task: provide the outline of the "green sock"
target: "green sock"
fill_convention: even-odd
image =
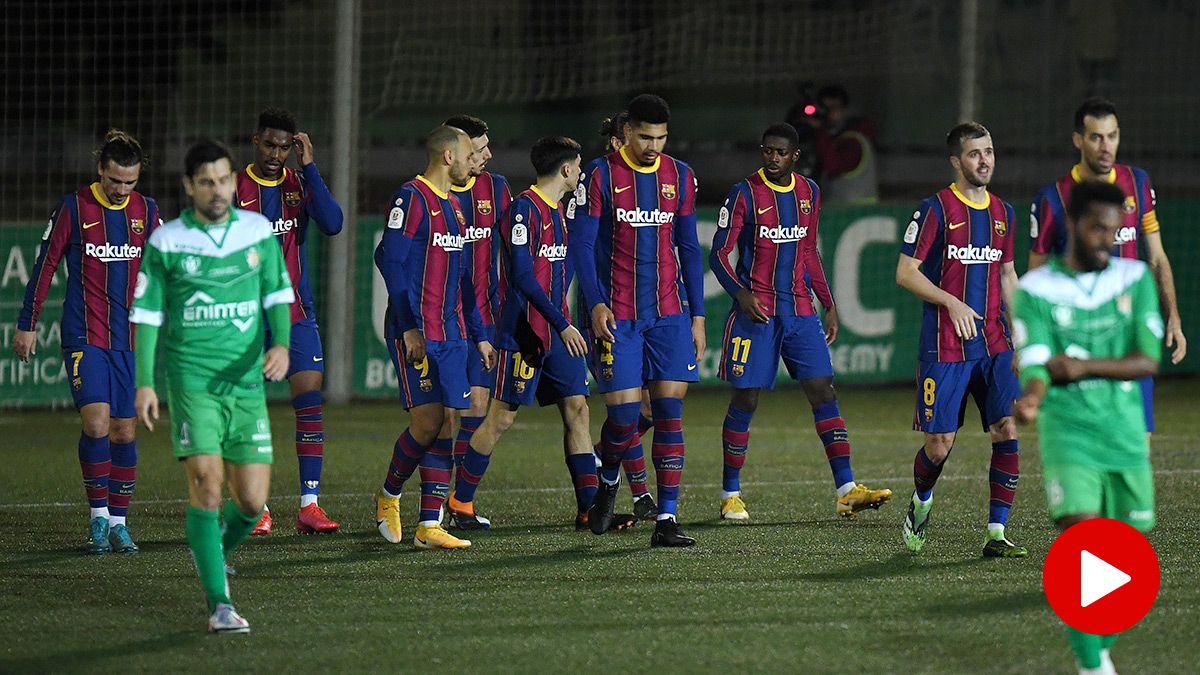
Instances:
[[[210,613],[218,603],[231,604],[226,579],[223,553],[221,547],[221,535],[217,512],[202,510],[189,505],[186,514],[186,533],[198,574],[207,599]]]
[[[1119,633],[1115,633],[1109,635],[1101,636],[1101,649],[1110,649],[1112,645],[1118,637]]]
[[[236,547],[246,539],[261,515],[247,516],[241,512],[232,499],[226,502],[222,514],[223,521],[222,544],[225,556],[230,555]]]
[[[1068,626],[1068,640],[1077,658],[1080,667],[1091,669],[1101,667],[1100,653],[1105,636],[1096,635],[1084,633]]]

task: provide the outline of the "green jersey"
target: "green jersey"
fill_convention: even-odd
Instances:
[[[290,334],[288,308],[295,295],[270,223],[258,213],[231,209],[229,222],[215,225],[201,224],[189,208],[179,218],[157,228],[148,239],[135,289],[131,322],[150,327],[164,326],[167,381],[171,391],[206,391],[214,394],[263,393],[264,314],[270,322],[274,342],[287,346]],[[143,342],[139,331],[138,386],[153,386],[154,345]]]
[[[1066,267],[1058,258],[1052,258],[1047,264],[1022,276],[1014,303],[1014,335],[1022,385],[1039,378],[1049,386],[1037,420],[1044,464],[1049,465],[1085,465],[1109,469],[1120,469],[1146,464],[1149,454],[1140,383],[1093,377],[1065,385],[1052,385],[1045,364],[1058,353],[1078,359],[1118,359],[1137,352],[1157,361],[1161,360],[1163,329],[1155,285],[1146,263],[1135,260],[1112,258],[1107,268],[1098,272],[1078,273]]]

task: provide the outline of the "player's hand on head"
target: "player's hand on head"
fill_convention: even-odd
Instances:
[[[405,349],[405,353],[408,362],[415,365],[420,363],[425,359],[426,355],[425,341],[423,335],[419,329],[414,328],[407,331],[403,334],[403,338]]]
[[[135,409],[137,417],[149,431],[154,431],[154,421],[158,420],[159,416],[159,402],[156,392],[153,387],[144,386],[137,388],[135,395]]]
[[[13,338],[12,347],[15,354],[22,362],[28,362],[30,357],[36,353],[36,333],[32,331],[15,330]]]
[[[830,307],[825,310],[824,324],[825,334],[827,345],[832,345],[835,341],[838,335],[839,329],[838,313],[836,307]]]
[[[300,163],[301,167],[308,165],[314,161],[313,147],[309,135],[304,132],[298,132],[293,138],[293,142],[297,149],[297,156]]]
[[[588,350],[587,342],[578,330],[572,325],[568,325],[568,327],[562,331],[560,335],[570,355],[576,357],[581,357],[586,355]]]
[[[287,346],[281,345],[276,345],[267,351],[264,356],[263,365],[263,369],[264,377],[270,381],[277,381],[281,380],[286,376],[289,365],[289,351]]]
[[[1169,348],[1173,347],[1174,349],[1171,355],[1171,361],[1174,365],[1180,363],[1186,355],[1187,347],[1187,340],[1183,333],[1180,319],[1176,316],[1168,320],[1166,324],[1165,336],[1165,346]]]
[[[601,302],[592,308],[592,326],[593,334],[609,342],[615,342],[615,337],[611,330],[616,328],[616,322],[614,314],[608,306]]]
[[[484,340],[477,343],[477,347],[480,353],[483,362],[484,370],[490,372],[496,367],[498,358],[497,352],[489,341]]]

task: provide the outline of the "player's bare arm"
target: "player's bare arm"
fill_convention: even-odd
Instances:
[[[1177,365],[1186,356],[1187,342],[1183,332],[1177,304],[1173,272],[1163,245],[1160,232],[1143,234],[1147,252],[1147,260],[1159,291],[1160,303],[1165,321],[1165,347],[1172,348],[1171,362]]]
[[[1136,380],[1157,375],[1159,369],[1156,361],[1140,353],[1135,352],[1119,359],[1079,359],[1059,354],[1051,358],[1045,365],[1054,384],[1067,384],[1090,378],[1101,378],[1126,381]]]
[[[697,358],[703,358],[706,348],[705,316],[696,316],[692,318],[691,326],[692,336]]]
[[[497,353],[492,344],[486,340],[482,340],[476,344],[483,362],[484,370],[490,372],[497,366]]]
[[[975,321],[984,319],[968,305],[933,284],[920,270],[921,261],[905,254],[900,254],[896,277],[897,284],[924,301],[936,304],[946,308],[954,325],[957,336],[963,339],[971,339],[976,337],[978,331]]]
[[[155,389],[148,386],[137,387],[135,398],[135,408],[137,417],[149,431],[154,431],[154,422],[159,419],[159,401]]]
[[[24,331],[19,329],[14,331],[12,344],[12,348],[16,356],[23,362],[27,363],[32,355],[36,354],[36,331]]]
[[[420,363],[425,359],[426,353],[425,340],[420,330],[415,328],[404,331],[403,338],[406,352],[409,362],[415,365]]]

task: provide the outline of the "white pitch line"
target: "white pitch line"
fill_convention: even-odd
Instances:
[[[75,502],[45,502],[6,504],[0,504],[0,510],[11,510],[27,508],[58,508],[83,507],[85,499]],[[789,481],[743,481],[743,485],[754,487],[769,487],[828,484],[830,479],[806,479]],[[486,493],[528,494],[533,493],[571,493],[573,488],[561,487],[543,487],[541,488],[508,488],[486,489]],[[134,503],[141,505],[155,505],[186,504],[188,499],[135,499]],[[352,493],[329,493],[321,495],[326,498],[361,498],[375,496],[376,492],[354,492]],[[1179,475],[1200,474],[1200,468],[1195,469],[1160,469],[1152,472],[1156,475]],[[987,480],[987,474],[971,475],[954,475],[941,477],[938,481],[948,481]],[[704,483],[702,484],[685,484],[681,487],[688,489],[717,489],[723,486],[719,483]],[[910,480],[911,476],[872,478],[874,483],[892,483]],[[301,495],[295,494],[271,495],[268,502],[284,499],[296,499]],[[1026,478],[1041,478],[1041,472],[1020,474]]]

